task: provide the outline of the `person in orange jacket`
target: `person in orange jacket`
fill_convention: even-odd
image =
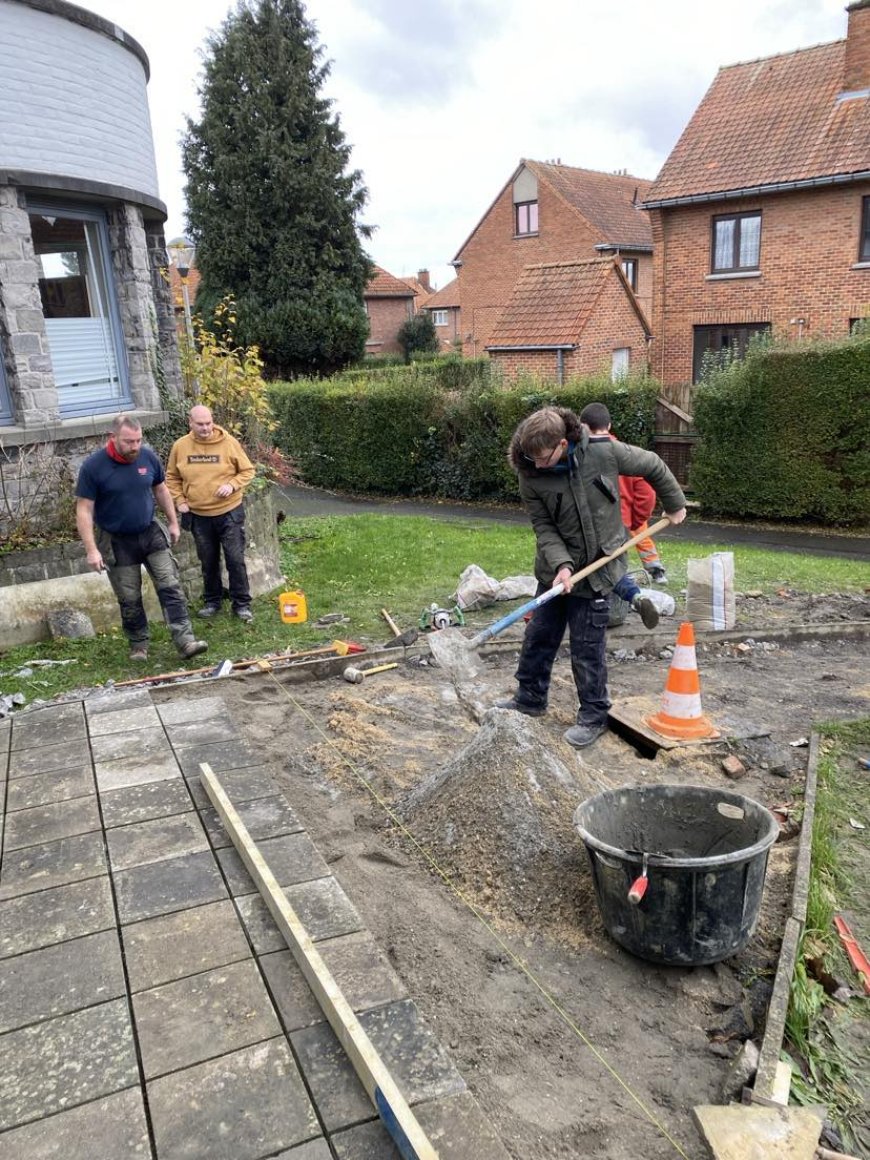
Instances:
[[[656,496],[654,489],[642,477],[619,475],[619,486],[622,520],[632,537],[648,528],[648,522],[655,506]],[[638,543],[637,548],[643,567],[655,583],[667,586],[668,578],[656,545],[651,537],[646,537]],[[593,403],[587,405],[581,413],[580,420],[588,426],[592,436],[608,434],[611,439],[617,439],[612,431],[609,412],[604,404]]]

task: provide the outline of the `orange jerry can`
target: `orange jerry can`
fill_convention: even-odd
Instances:
[[[282,622],[287,624],[307,621],[307,604],[305,594],[300,590],[289,590],[281,593],[279,597],[279,608]]]

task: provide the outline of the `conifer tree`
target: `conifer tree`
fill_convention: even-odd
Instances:
[[[197,265],[201,278],[197,308],[206,318],[223,295],[232,294],[238,309],[237,336],[242,344],[258,343],[268,371],[280,376],[329,372],[361,357],[368,332],[362,294],[373,269],[360,241],[372,232],[356,220],[368,197],[359,171],[348,171],[350,150],[330,101],[320,94],[330,68],[301,0],[243,0],[208,42],[200,93],[202,117],[196,122],[189,118],[182,146],[190,235],[197,245]]]

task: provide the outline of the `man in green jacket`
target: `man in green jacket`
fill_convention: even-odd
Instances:
[[[620,511],[619,475],[640,476],[652,484],[671,524],[680,524],[686,515],[684,494],[666,464],[655,453],[610,439],[592,440],[575,413],[561,407],[544,407],[519,424],[509,445],[508,460],[518,476],[520,495],[529,512],[536,539],[535,573],[539,594],[557,584],[564,584],[567,592],[539,607],[527,626],[517,672],[518,692],[497,706],[539,717],[546,712],[552,668],[567,626],[569,631],[573,675],[580,702],[576,723],[563,734],[570,745],[580,749],[594,742],[607,728],[608,699],[605,640],[609,613],[608,595],[627,567],[622,556],[572,586],[569,579],[576,571],[616,550],[627,538]]]

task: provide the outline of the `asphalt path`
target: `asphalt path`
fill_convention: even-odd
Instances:
[[[480,505],[424,500],[352,496],[314,488],[291,485],[278,489],[278,508],[288,516],[350,515],[365,513],[402,516],[424,516],[448,520],[482,521],[498,523],[528,523],[528,516],[521,507]],[[798,552],[866,561],[870,566],[870,536],[834,534],[823,528],[797,529],[781,525],[721,523],[698,519],[690,508],[686,522],[678,529],[668,529],[659,536],[684,535],[696,542],[729,548],[734,545],[749,545],[765,549]]]

